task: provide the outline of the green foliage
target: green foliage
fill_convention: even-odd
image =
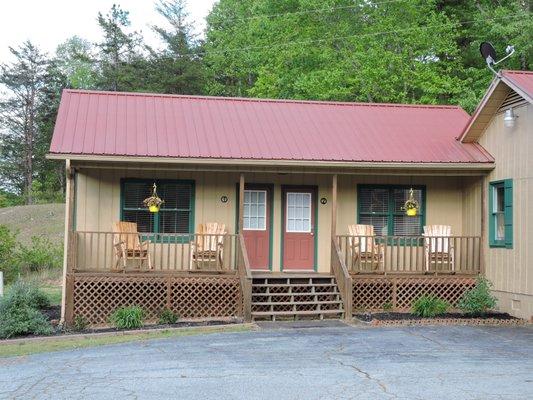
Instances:
[[[24,270],[35,271],[45,269],[61,268],[63,250],[60,246],[51,242],[46,237],[37,237],[33,236],[31,246],[20,245],[20,249],[17,256],[20,267]]]
[[[141,307],[135,306],[131,306],[129,307],[122,307],[114,311],[110,317],[110,321],[116,328],[121,329],[134,329],[139,328],[143,326],[144,312]]]
[[[446,302],[439,298],[433,295],[423,295],[413,302],[412,309],[413,313],[418,316],[427,318],[427,317],[431,318],[446,313],[448,306]]]
[[[393,307],[393,304],[391,302],[387,302],[385,303],[384,303],[382,307],[385,312],[389,312],[392,311]]]
[[[416,0],[385,2],[354,2],[350,0],[317,0],[295,1],[263,0],[219,0],[207,18],[205,61],[210,79],[207,86],[208,93],[220,95],[327,100],[422,103],[439,104],[443,103],[460,104],[471,112],[492,78],[478,52],[480,40],[492,40],[501,54],[507,44],[516,44],[519,54],[506,64],[506,68],[532,69],[533,42],[529,39],[533,24],[527,4],[519,1],[499,2],[484,0],[477,2],[451,2]]]
[[[18,265],[16,262],[17,237],[16,233],[12,233],[8,227],[4,225],[0,225],[0,269],[4,274],[4,279],[6,283],[12,281],[17,278],[19,271]]]
[[[0,338],[8,338],[16,336],[31,334],[48,334],[52,332],[52,328],[44,315],[39,310],[49,306],[49,301],[45,294],[35,286],[18,280],[13,286],[7,295],[0,299]]]
[[[81,315],[76,315],[74,319],[73,325],[73,329],[76,331],[84,331],[88,327],[88,323],[85,317]]]
[[[491,282],[484,277],[478,276],[475,287],[464,293],[458,303],[458,308],[462,310],[464,313],[472,315],[483,315],[495,307],[497,303],[496,297],[491,294],[490,289],[492,286]]]
[[[178,321],[179,317],[177,314],[176,314],[171,310],[167,308],[164,308],[161,312],[159,316],[159,323],[162,324],[174,324]]]

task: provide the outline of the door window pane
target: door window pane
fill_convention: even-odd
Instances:
[[[266,230],[266,212],[267,208],[266,201],[266,191],[262,190],[245,190],[244,197],[244,204],[243,227],[244,230]]]
[[[311,193],[297,193],[289,192],[287,195],[287,232],[311,232]]]

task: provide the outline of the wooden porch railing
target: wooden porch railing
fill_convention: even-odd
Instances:
[[[243,308],[243,317],[245,321],[250,322],[252,319],[251,313],[252,289],[252,276],[243,234],[238,234],[237,263],[237,269],[239,276],[242,290]]]
[[[242,253],[242,242],[237,234],[210,235],[206,234],[170,234],[148,233],[125,233],[82,231],[77,231],[72,234],[70,246],[72,250],[69,259],[69,270],[80,272],[145,271],[169,272],[190,271],[229,272],[237,273],[239,257],[243,258]]]
[[[338,241],[332,238],[331,267],[333,273],[335,277],[344,305],[345,315],[345,319],[350,320],[352,317],[352,279],[344,262]]]
[[[481,237],[475,236],[430,237],[418,236],[360,236],[338,235],[335,240],[339,248],[341,258],[350,274],[468,274],[474,275],[480,273],[481,253]]]

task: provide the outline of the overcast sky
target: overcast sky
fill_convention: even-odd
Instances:
[[[106,13],[114,3],[118,4],[124,9],[129,11],[132,28],[142,32],[148,44],[158,43],[149,26],[162,22],[161,18],[154,9],[155,0],[2,0],[0,15],[0,62],[12,61],[8,46],[16,46],[28,39],[35,43],[43,50],[52,54],[57,45],[69,37],[76,35],[94,42],[99,41],[101,34],[96,19],[98,12]],[[205,24],[204,19],[211,9],[216,0],[187,0],[190,19],[198,33],[204,32]]]

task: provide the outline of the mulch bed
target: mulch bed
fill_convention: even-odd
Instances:
[[[160,324],[147,322],[142,328],[134,329],[126,329],[122,330],[107,326],[100,326],[92,327],[79,331],[75,331],[71,329],[62,329],[59,325],[61,314],[61,308],[58,304],[57,306],[51,306],[40,310],[51,323],[54,331],[49,335],[31,335],[19,336],[14,339],[27,338],[74,335],[96,333],[101,333],[144,330],[152,330],[170,328],[204,327],[227,325],[242,323],[241,319],[235,318],[228,318],[219,320],[215,319],[203,320],[187,320],[179,321],[174,324]]]
[[[365,313],[353,315],[360,321],[375,326],[421,325],[520,325],[525,323],[524,320],[514,317],[506,313],[491,312],[482,316],[473,316],[455,312],[447,313],[434,318],[425,318],[406,312],[379,312],[377,313]]]

